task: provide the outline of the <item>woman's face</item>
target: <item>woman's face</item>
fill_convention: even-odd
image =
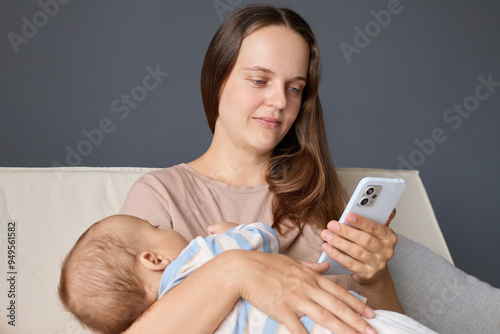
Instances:
[[[291,127],[299,112],[301,105],[302,92],[306,84],[309,61],[309,49],[305,40],[297,33],[285,27],[279,26],[269,26],[258,29],[243,40],[235,65],[224,85],[221,94],[219,105],[219,115],[215,125],[214,140],[225,145],[227,149],[240,151],[245,154],[270,155],[275,146],[281,141]]]

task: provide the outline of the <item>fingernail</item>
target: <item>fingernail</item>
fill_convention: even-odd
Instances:
[[[346,218],[346,221],[349,223],[354,223],[356,220],[356,216],[353,214],[348,214]]]
[[[339,230],[339,223],[336,221],[331,221],[328,226],[328,227],[330,230],[335,232]]]
[[[371,318],[375,316],[375,314],[372,308],[367,306],[365,310],[365,312],[368,318]]]
[[[324,230],[321,232],[321,236],[324,241],[328,241],[332,239],[333,238],[333,234],[329,231],[328,230]]]
[[[376,330],[373,328],[369,326],[366,328],[366,333],[369,334],[377,334]]]
[[[333,247],[329,244],[326,242],[324,242],[321,247],[323,248],[321,249],[325,252],[329,252],[333,250]]]

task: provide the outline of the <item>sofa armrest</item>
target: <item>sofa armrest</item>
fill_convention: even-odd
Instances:
[[[389,262],[389,268],[396,287],[397,294],[407,315],[439,333],[500,333],[500,318],[498,314],[500,307],[500,290],[466,273],[452,265],[444,258],[438,255],[427,248],[399,234],[399,238],[394,257]]]

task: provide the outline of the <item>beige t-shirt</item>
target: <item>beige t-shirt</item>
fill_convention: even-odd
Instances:
[[[213,180],[199,174],[186,164],[182,164],[144,174],[131,188],[120,213],[136,216],[162,228],[177,230],[188,242],[198,236],[206,237],[206,230],[209,225],[220,222],[233,222],[239,224],[247,224],[255,222],[261,222],[271,226],[272,222],[271,206],[272,194],[268,189],[268,183],[250,187],[241,187],[227,184]],[[320,255],[322,241],[319,231],[306,226],[301,235],[298,231],[292,231],[283,236],[279,235],[280,239],[280,253],[285,254],[296,260],[303,260],[316,262]],[[348,289],[358,291],[357,284],[348,276],[329,277]]]

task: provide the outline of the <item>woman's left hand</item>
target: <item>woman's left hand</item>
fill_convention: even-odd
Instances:
[[[352,276],[355,281],[362,284],[366,284],[376,281],[382,274],[387,265],[388,260],[392,258],[397,240],[397,236],[388,226],[390,222],[395,216],[395,209],[384,226],[364,217],[351,213],[346,216],[346,222],[353,226],[351,226],[334,221],[329,222],[326,229],[321,232],[321,237],[325,242],[322,246],[323,251],[330,257],[354,273]]]

